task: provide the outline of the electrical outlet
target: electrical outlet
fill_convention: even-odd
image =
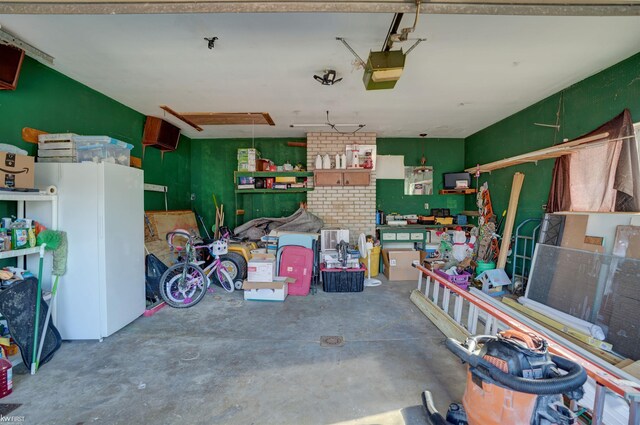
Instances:
[[[195,201],[196,199],[196,195],[195,193],[191,193],[190,198],[191,201]]]
[[[429,210],[429,203],[424,203],[424,208],[425,210]]]

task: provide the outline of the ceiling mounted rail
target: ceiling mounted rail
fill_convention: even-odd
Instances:
[[[94,0],[0,0],[0,8],[3,14],[123,14],[228,13],[286,13],[290,12],[349,13],[415,13],[416,3],[410,0],[336,0],[323,2],[294,0],[290,1],[274,0],[253,1],[231,0],[147,0],[105,0],[98,2]],[[562,1],[552,0],[468,0],[464,1],[452,0],[442,0],[423,3],[420,12],[424,14],[464,14],[562,16],[640,16],[640,3],[627,0],[566,0]]]

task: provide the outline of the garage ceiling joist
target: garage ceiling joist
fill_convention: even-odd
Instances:
[[[380,0],[286,1],[266,0],[262,1],[222,0],[152,0],[148,1],[132,0],[115,0],[107,1],[85,0],[66,1],[46,0],[14,0],[0,2],[0,12],[4,14],[119,14],[238,13],[242,12],[267,13],[303,12],[370,13],[409,13],[415,11],[415,2],[411,0]],[[428,14],[463,14],[561,16],[640,16],[640,0],[567,0],[560,2],[556,0],[464,0],[424,1],[421,13]]]

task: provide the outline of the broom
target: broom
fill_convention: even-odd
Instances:
[[[35,370],[39,368],[40,359],[44,344],[47,330],[51,315],[53,302],[57,292],[59,277],[65,274],[66,270],[66,264],[68,248],[66,233],[62,231],[46,230],[39,233],[37,240],[39,245],[45,245],[45,249],[53,252],[53,261],[52,274],[56,276],[51,293],[51,297],[44,324],[43,330],[38,347],[35,363]],[[42,274],[42,270],[40,270],[40,275]]]

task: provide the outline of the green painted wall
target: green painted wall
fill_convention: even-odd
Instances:
[[[287,142],[295,139],[280,139],[266,138],[264,139],[196,139],[191,140],[192,192],[196,194],[196,199],[193,205],[204,218],[208,228],[215,223],[215,210],[212,195],[215,194],[219,204],[224,204],[225,224],[231,227],[235,226],[234,216],[236,208],[246,210],[246,215],[238,217],[238,224],[260,217],[281,217],[290,215],[297,209],[300,202],[306,200],[306,193],[258,194],[241,194],[237,196],[238,203],[236,206],[236,196],[234,192],[234,172],[237,168],[237,149],[254,147],[260,151],[263,158],[269,158],[279,165],[288,161],[294,165],[300,162],[306,167],[306,148],[287,146]]]
[[[434,195],[426,195],[404,196],[404,180],[377,180],[377,208],[388,214],[394,212],[402,214],[408,214],[412,213],[421,214],[427,213],[424,208],[424,203],[429,203],[429,208],[449,208],[453,214],[464,210],[465,204],[465,195],[439,195],[437,191],[443,188],[443,173],[463,171],[464,165],[464,153],[465,143],[464,139],[418,138],[378,138],[377,143],[377,155],[404,155],[405,166],[418,166],[423,153],[427,159],[427,165],[434,167]]]
[[[640,121],[640,53],[629,58],[599,73],[561,91],[465,139],[465,166],[470,167],[480,163],[485,163],[547,147],[566,138],[572,139],[590,131],[622,112],[625,108],[629,108],[635,122]],[[516,225],[527,218],[541,218],[548,197],[554,160],[545,160],[538,163],[511,167],[495,171],[491,174],[483,174],[480,178],[480,184],[488,180],[494,211],[501,211],[507,207],[513,175],[517,170],[526,174],[518,209]],[[560,131],[555,135],[555,129],[536,126],[532,123],[543,123],[554,124],[561,96],[563,105],[561,109]],[[467,209],[473,209],[473,199],[467,198]]]
[[[145,116],[98,92],[30,58],[25,58],[17,89],[13,91],[0,91],[0,143],[12,144],[28,151],[30,155],[36,155],[37,145],[21,141],[21,131],[23,127],[31,127],[53,133],[70,132],[87,135],[107,135],[134,145],[132,156],[143,157],[141,142]],[[144,153],[143,167],[145,172],[145,182],[169,186],[168,201],[170,209],[190,208],[189,197],[191,180],[190,159],[190,139],[182,137],[177,151],[168,153],[162,159],[159,149],[147,148]],[[164,198],[162,194],[145,193],[145,209],[164,209]],[[0,205],[0,216],[13,211],[13,205]]]

